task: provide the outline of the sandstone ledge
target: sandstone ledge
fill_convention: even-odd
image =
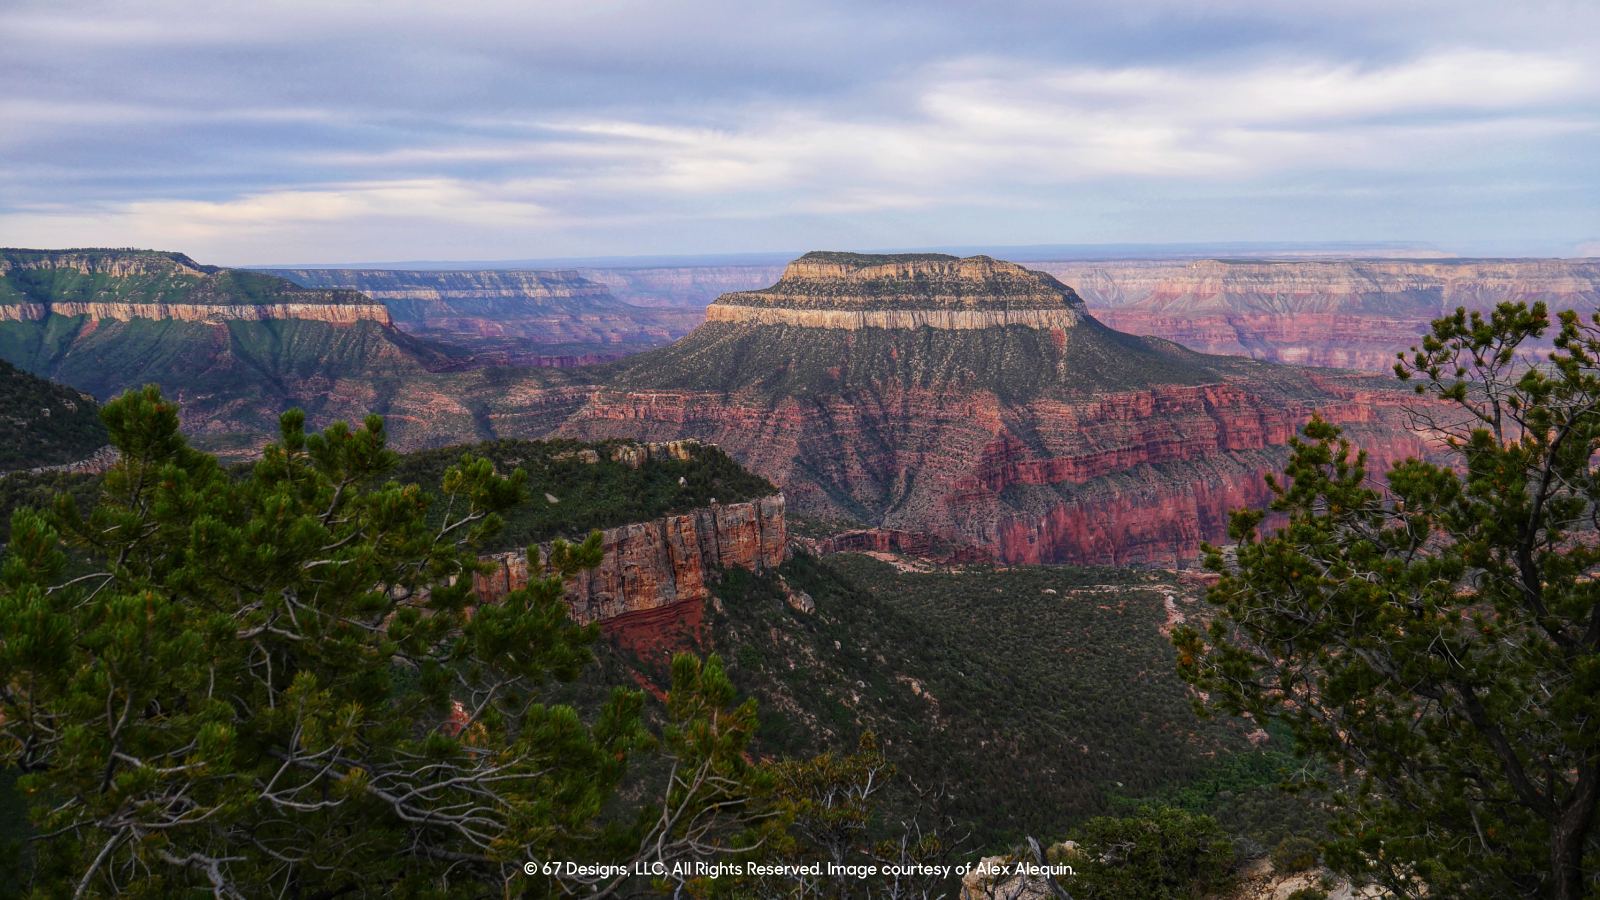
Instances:
[[[264,321],[286,319],[303,319],[338,324],[352,324],[364,320],[373,320],[385,325],[393,324],[387,307],[381,304],[304,304],[300,303],[204,305],[196,304],[151,304],[72,302],[0,304],[0,321],[31,321],[43,319],[50,315],[71,316],[88,315],[91,319],[128,321],[139,318],[158,320],[170,319],[219,325],[231,320]]]
[[[784,496],[780,494],[743,503],[717,505],[683,514],[607,529],[602,534],[604,556],[600,566],[568,582],[566,597],[572,618],[582,625],[710,596],[706,578],[716,568],[740,567],[760,572],[781,566],[788,552]],[[475,587],[480,603],[493,602],[528,583],[530,567],[536,570],[551,548],[547,544],[484,558],[496,568],[490,575],[475,575]]]
[[[793,325],[817,328],[855,330],[870,328],[893,329],[912,329],[924,327],[946,330],[977,330],[1015,325],[1044,329],[1072,328],[1082,323],[1086,315],[1074,308],[1002,310],[903,309],[899,310],[833,310],[738,306],[729,304],[715,304],[707,308],[707,321],[768,325]]]

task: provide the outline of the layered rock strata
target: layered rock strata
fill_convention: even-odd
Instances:
[[[573,618],[580,623],[602,622],[709,597],[708,581],[715,570],[737,567],[760,572],[781,566],[789,549],[784,498],[782,494],[745,503],[725,504],[602,531],[604,554],[601,565],[568,582],[566,598]],[[541,563],[550,556],[551,544],[486,557],[496,571],[475,576],[475,588],[480,602],[489,603],[527,585],[530,571],[542,572]]]
[[[570,346],[569,356],[592,355],[620,345],[630,345],[625,353],[659,346],[687,333],[703,319],[699,310],[643,309],[619,302],[603,284],[585,278],[573,270],[486,270],[430,271],[363,269],[267,269],[306,287],[355,289],[389,307],[397,325],[410,333],[445,341],[482,353],[506,353],[508,362],[527,365],[534,354],[554,355],[542,348],[556,343]]]
[[[174,303],[149,304],[94,302],[0,304],[0,321],[41,321],[52,315],[67,317],[85,316],[92,320],[130,321],[135,319],[168,320],[210,324],[223,324],[230,321],[262,321],[294,319],[346,325],[362,321],[373,321],[386,325],[391,324],[390,312],[383,304],[363,303],[280,303],[205,305]]]
[[[1433,320],[1457,308],[1487,310],[1502,302],[1545,302],[1555,309],[1593,310],[1600,301],[1600,260],[1203,260],[1190,263],[1131,262],[1038,264],[1074,285],[1102,322],[1121,331],[1162,337],[1203,352],[1230,354],[1297,364],[1388,370],[1398,354],[1417,344]]]
[[[1164,341],[1120,334],[1083,315],[1077,294],[1048,275],[991,260],[930,256],[875,257],[829,254],[801,258],[772,289],[723,295],[707,323],[673,346],[641,355],[601,387],[559,427],[562,434],[590,439],[692,437],[717,443],[742,463],[780,485],[794,508],[824,517],[856,519],[881,529],[931,532],[956,543],[985,547],[1005,562],[1193,563],[1201,541],[1224,539],[1229,508],[1261,505],[1268,497],[1260,476],[1284,464],[1287,441],[1314,413],[1343,426],[1357,443],[1374,451],[1374,468],[1404,456],[1430,453],[1426,436],[1409,429],[1406,407],[1416,399],[1388,378],[1330,374],[1191,352]],[[983,327],[939,327],[941,313],[1020,309],[1067,314],[1045,323],[999,319]],[[862,313],[912,313],[905,328],[898,319],[862,320]]]
[[[1047,274],[981,255],[963,259],[944,254],[904,254],[874,255],[838,252],[811,252],[789,264],[780,280],[768,288],[721,295],[713,306],[726,308],[853,311],[1002,312],[1022,310],[1063,311],[1081,309],[1084,303],[1071,289]]]
[[[923,327],[951,330],[968,330],[1015,325],[1044,329],[1073,327],[1082,321],[1083,314],[1075,308],[1052,309],[986,310],[919,309],[893,310],[825,310],[770,308],[715,304],[707,309],[706,320],[716,322],[750,323],[764,325],[793,325],[806,327],[854,330],[869,328],[892,329],[913,329]]]
[[[466,377],[451,385],[433,374],[459,361],[458,355],[395,330],[386,307],[353,290],[302,287],[272,275],[200,265],[182,254],[147,251],[79,250],[68,251],[0,250],[0,357],[37,375],[74,385],[104,401],[130,388],[153,383],[182,404],[184,427],[200,435],[234,431],[275,432],[278,415],[290,406],[306,410],[313,428],[341,418],[357,420],[374,411],[390,413],[390,428],[400,446],[427,446],[431,442],[452,443],[479,437],[473,413],[458,401]]]
[[[686,266],[681,267],[629,268],[580,268],[575,271],[584,278],[606,285],[617,299],[637,307],[702,310],[723,293],[761,288],[775,282],[783,274],[784,266]]]

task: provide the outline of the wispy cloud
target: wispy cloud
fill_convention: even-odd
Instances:
[[[155,244],[233,262],[758,249],[806,246],[830,236],[889,244],[1203,239],[1515,237],[1600,234],[1600,189],[1591,167],[1600,142],[1600,14],[1567,2],[1522,7],[1515,16],[1493,3],[1350,4],[1293,10],[1279,3],[1166,0],[1066,5],[1004,0],[988,5],[800,2],[755,8],[729,2],[445,3],[268,2],[234,7],[186,0],[78,3],[21,3],[0,15],[7,93],[0,116],[0,241],[11,244]]]

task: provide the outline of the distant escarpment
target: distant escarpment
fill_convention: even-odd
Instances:
[[[607,285],[615,297],[635,307],[680,309],[701,311],[723,293],[760,288],[771,284],[783,274],[784,266],[751,265],[747,266],[695,266],[639,268],[582,268],[575,270],[584,278]]]
[[[355,290],[304,288],[276,276],[200,265],[180,253],[114,250],[0,250],[0,357],[27,371],[76,387],[102,400],[150,382],[181,403],[185,426],[194,432],[273,431],[280,411],[296,405],[310,412],[313,424],[389,409],[397,403],[416,409],[415,395],[435,371],[450,367],[457,357],[448,350],[412,338],[392,327],[388,310]],[[392,423],[401,433],[408,429],[404,412]],[[471,413],[466,414],[468,438],[474,435]]]
[[[644,309],[619,302],[603,284],[586,279],[573,270],[488,270],[432,271],[334,269],[281,269],[268,271],[308,287],[354,289],[386,305],[400,328],[414,335],[466,349],[487,364],[540,365],[560,364],[562,357],[613,358],[662,345],[689,332],[704,318],[698,310]]]
[[[86,317],[90,320],[170,320],[218,324],[233,320],[261,321],[295,319],[342,324],[369,321],[390,324],[388,309],[351,290],[308,289],[283,279],[260,273],[200,265],[181,253],[116,250],[44,250],[0,249],[0,321],[39,321],[51,316]]]
[[[1285,460],[1285,442],[1315,413],[1342,425],[1382,462],[1429,452],[1424,438],[1408,428],[1404,406],[1414,400],[1388,379],[1297,369],[1250,360],[1194,353],[1167,341],[1119,333],[1082,314],[1077,294],[1047,275],[981,257],[813,255],[800,259],[768,290],[725,295],[712,307],[749,310],[709,321],[672,346],[629,358],[559,428],[579,437],[694,438],[717,443],[746,465],[780,485],[797,511],[908,531],[924,531],[987,549],[1009,562],[1190,563],[1202,539],[1223,539],[1228,508],[1267,500],[1260,476]],[[1047,322],[942,323],[937,313],[1009,314],[1016,309],[1061,315]],[[912,314],[909,321],[860,319],[863,312]],[[819,317],[766,318],[771,310]]]
[[[1486,311],[1501,302],[1545,302],[1555,309],[1593,310],[1600,302],[1600,260],[1207,260],[1185,263],[1147,261],[1037,264],[1074,285],[1103,323],[1123,331],[1166,338],[1203,352],[1230,354],[1290,363],[1385,371],[1427,331],[1431,321],[1459,307]]]

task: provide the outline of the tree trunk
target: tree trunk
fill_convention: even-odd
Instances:
[[[1587,838],[1591,829],[1600,787],[1592,767],[1584,766],[1577,781],[1571,801],[1551,825],[1550,834],[1554,900],[1582,900],[1588,893],[1584,882],[1582,864]]]

